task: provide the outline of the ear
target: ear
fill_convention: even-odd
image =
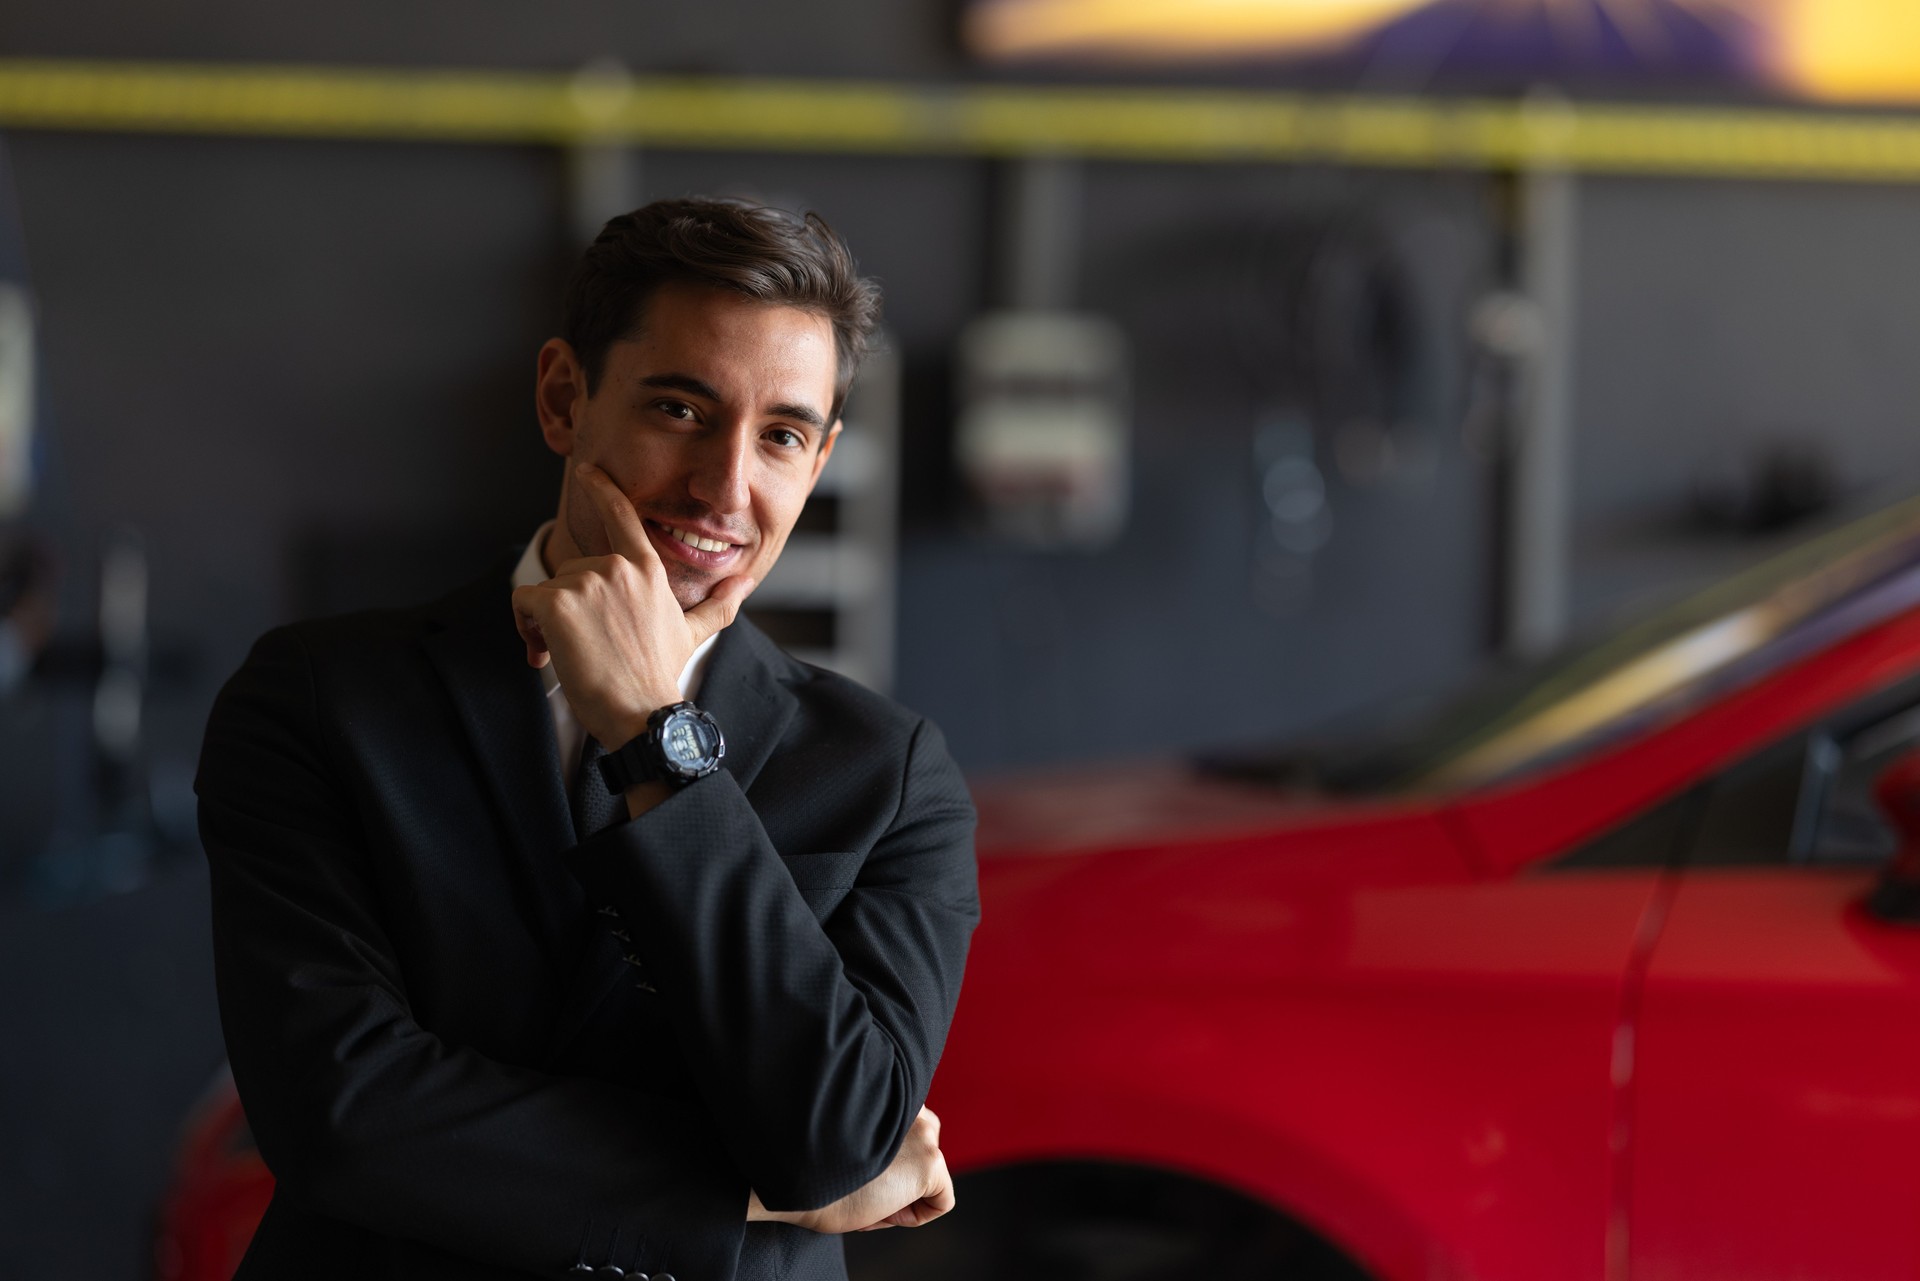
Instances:
[[[842,430],[842,420],[836,419],[832,424],[820,445],[813,466],[808,489],[809,495],[818,480]]]
[[[552,338],[543,345],[538,354],[536,385],[536,411],[544,440],[552,451],[564,457],[571,455],[574,448],[577,417],[588,398],[586,374],[573,348],[564,339]]]

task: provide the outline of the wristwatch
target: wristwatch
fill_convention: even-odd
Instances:
[[[717,771],[725,754],[725,740],[712,716],[688,700],[662,707],[650,715],[646,731],[600,758],[598,765],[609,793],[619,795],[638,783],[662,779],[678,787]]]

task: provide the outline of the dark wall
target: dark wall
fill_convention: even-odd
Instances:
[[[0,49],[13,56],[557,68],[613,56],[640,70],[800,76],[865,76],[905,79],[960,71],[954,16],[960,5],[939,0],[817,0],[803,5],[753,0],[552,0],[417,0],[404,4],[351,0],[316,6],[266,6],[238,0],[179,0],[160,6],[117,0],[16,0],[0,12]]]
[[[1825,460],[1841,508],[1873,505],[1920,489],[1920,258],[1910,248],[1920,217],[1920,187],[1611,178],[1581,182],[1575,383],[1574,594],[1577,618],[1592,625],[1651,595],[1711,580],[1804,532],[1794,527],[1752,538],[1704,527],[1689,517],[1697,482],[1751,471],[1754,460],[1787,444]]]
[[[901,693],[949,721],[957,749],[980,763],[1007,765],[1052,759],[1140,754],[1279,735],[1346,710],[1455,676],[1474,654],[1484,613],[1479,478],[1460,443],[1462,317],[1491,267],[1477,184],[1415,176],[1301,173],[1260,166],[1179,167],[1097,165],[1088,176],[1083,302],[1121,323],[1135,351],[1133,515],[1119,543],[1102,553],[1054,555],[1007,550],[947,529],[914,538],[903,583]],[[1277,237],[1331,218],[1377,226],[1405,278],[1419,341],[1407,466],[1370,487],[1343,482],[1323,439],[1318,460],[1329,477],[1332,532],[1302,597],[1277,610],[1257,582],[1264,510],[1257,492],[1254,434],[1281,394],[1275,372],[1285,353],[1262,342],[1259,258]]]
[[[208,699],[257,633],[299,611],[433,593],[475,569],[540,518],[556,470],[526,423],[530,354],[549,327],[557,253],[554,158],[535,150],[363,147],[326,143],[24,135],[10,143],[40,312],[45,385],[52,421],[45,495],[61,528],[71,624],[90,624],[90,565],[105,534],[124,525],[140,532],[152,566],[151,624],[158,642],[184,650],[193,667],[155,688],[153,749],[162,758],[191,758]]]

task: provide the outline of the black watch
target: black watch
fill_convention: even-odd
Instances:
[[[725,754],[725,740],[716,721],[706,712],[688,700],[657,709],[650,717],[645,731],[621,747],[602,756],[597,764],[609,793],[619,795],[638,783],[661,779],[680,786],[716,772]]]

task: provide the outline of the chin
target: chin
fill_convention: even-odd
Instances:
[[[704,602],[711,594],[718,581],[710,576],[687,570],[680,566],[669,566],[668,571],[669,584],[676,601],[684,612]]]

